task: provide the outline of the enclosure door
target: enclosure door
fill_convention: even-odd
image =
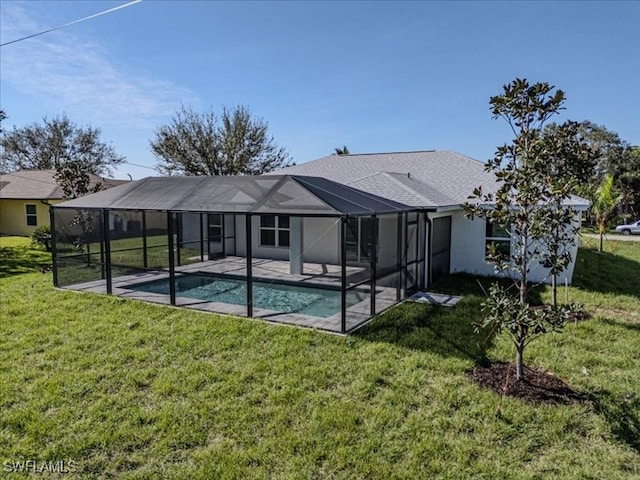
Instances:
[[[224,247],[223,238],[224,234],[223,215],[219,214],[208,214],[208,257],[210,260],[224,256]]]
[[[451,230],[451,216],[447,216],[434,219],[433,222],[432,249],[432,259],[431,264],[432,282],[450,273]]]

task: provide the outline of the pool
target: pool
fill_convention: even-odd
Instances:
[[[294,313],[325,318],[333,316],[341,311],[341,292],[337,290],[270,283],[259,281],[253,281],[253,303],[254,307],[286,313]],[[247,292],[246,281],[237,279],[197,275],[176,277],[176,295],[183,297],[208,301],[238,305],[247,305]],[[143,283],[131,284],[124,288],[143,292],[169,295],[169,279],[166,278]],[[346,304],[347,308],[368,299],[369,291],[352,290],[347,292]]]

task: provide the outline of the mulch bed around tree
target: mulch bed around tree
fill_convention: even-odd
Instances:
[[[585,398],[559,378],[549,373],[524,366],[525,379],[521,381],[516,380],[515,363],[494,362],[487,366],[475,366],[466,372],[467,376],[478,385],[492,390],[499,394],[518,398],[527,402],[539,404],[572,404],[584,402]]]

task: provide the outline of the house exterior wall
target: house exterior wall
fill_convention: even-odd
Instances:
[[[44,225],[50,226],[49,205],[45,204],[39,199],[0,199],[0,233],[7,235],[29,236],[34,232],[37,227]],[[26,212],[26,204],[36,205],[37,225],[33,226],[27,225]],[[48,200],[52,204],[59,203],[63,200]]]
[[[316,263],[340,264],[340,218],[308,218],[303,218],[303,255],[304,261]]]
[[[448,215],[452,215],[451,256],[451,264],[450,273],[463,272],[479,275],[492,276],[496,275],[493,264],[486,261],[485,256],[485,235],[486,231],[485,220],[476,217],[472,220],[465,218],[463,210],[457,210],[450,212],[444,212],[436,214],[430,214],[430,219]],[[532,268],[529,278],[531,282],[539,282],[550,283],[551,279],[548,274],[549,270],[536,263]],[[558,278],[558,283],[565,283],[565,278],[570,285],[574,268],[578,245],[569,248],[573,261],[569,266]],[[579,226],[581,221],[579,212],[574,219],[574,225]],[[502,276],[507,276],[503,272]]]
[[[305,262],[316,263],[340,264],[340,222],[338,218],[306,217],[303,221],[303,258]],[[260,218],[255,214],[252,218],[252,258],[264,258],[280,260],[289,260],[289,248],[273,247],[260,245]],[[244,215],[236,215],[236,229],[237,255],[246,257],[246,227]]]

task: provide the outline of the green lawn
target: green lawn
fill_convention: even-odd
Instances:
[[[538,407],[482,390],[463,375],[478,358],[511,359],[513,349],[503,336],[486,343],[471,331],[482,297],[475,278],[451,276],[435,288],[466,296],[453,310],[409,303],[389,310],[357,334],[349,337],[96,295],[53,290],[50,273],[38,273],[38,264],[48,262],[45,253],[26,247],[24,239],[0,238],[0,457],[2,476],[10,478],[5,461],[75,461],[76,472],[60,478],[349,478],[526,478],[625,479],[640,477],[640,243],[607,242],[605,255],[596,254],[592,241],[581,247],[570,297],[596,313],[593,319],[566,327],[564,334],[552,334],[533,343],[525,355],[530,365],[554,372],[589,399],[584,405]]]

